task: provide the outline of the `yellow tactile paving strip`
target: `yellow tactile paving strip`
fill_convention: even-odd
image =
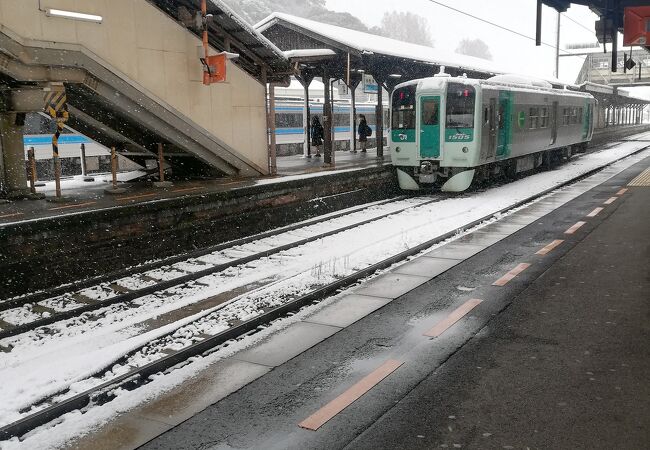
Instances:
[[[650,186],[650,168],[647,168],[640,174],[632,180],[630,182],[627,186]]]

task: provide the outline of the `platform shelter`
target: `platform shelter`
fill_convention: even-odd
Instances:
[[[639,98],[629,94],[628,92],[615,86],[598,84],[586,82],[580,85],[580,90],[590,93],[597,101],[596,112],[594,118],[594,127],[598,129],[616,126],[635,125],[643,124],[646,108],[650,104],[650,100]]]
[[[390,92],[395,85],[408,80],[431,76],[443,70],[453,76],[466,75],[473,78],[487,78],[504,72],[489,61],[474,57],[452,53],[426,46],[409,43],[281,13],[273,13],[255,25],[255,29],[282,50],[291,63],[305,89],[305,107],[308,111],[309,85],[314,78],[321,78],[330,89],[324,89],[324,163],[334,164],[331,135],[332,123],[332,83],[337,80],[344,80],[352,95],[352,116],[354,108],[354,91],[364,77],[370,75],[378,85]],[[376,137],[383,136],[382,106],[383,100],[382,89],[377,89],[376,125]],[[383,139],[377,139],[377,157],[383,157]],[[309,145],[309,127],[305,125],[305,143]],[[354,117],[350,125],[356,129]],[[355,148],[355,143],[351,142],[351,148]]]

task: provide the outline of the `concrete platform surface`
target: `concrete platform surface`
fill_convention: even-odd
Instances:
[[[0,225],[42,218],[51,218],[66,214],[176,198],[186,196],[198,196],[214,192],[221,192],[253,186],[261,179],[266,183],[281,182],[285,177],[323,172],[327,173],[358,168],[378,167],[390,163],[390,150],[385,148],[383,161],[376,158],[376,149],[370,149],[364,154],[355,154],[345,151],[336,152],[335,164],[331,166],[323,164],[322,158],[305,158],[301,155],[277,157],[277,176],[257,179],[236,179],[228,178],[209,180],[175,180],[164,185],[156,186],[155,182],[135,180],[128,182],[118,182],[120,190],[118,194],[110,193],[110,174],[96,174],[94,183],[84,183],[81,176],[62,180],[62,200],[52,203],[55,198],[53,181],[46,182],[44,186],[36,188],[38,193],[46,194],[46,198],[42,200],[23,200],[0,203]],[[120,174],[118,180],[131,178],[128,173]]]

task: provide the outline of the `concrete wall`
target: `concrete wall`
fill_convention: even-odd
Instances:
[[[264,86],[229,61],[227,69],[227,82],[206,86],[202,85],[202,69],[199,58],[202,41],[154,6],[144,0],[41,0],[42,9],[53,8],[99,15],[104,18],[101,24],[61,18],[47,17],[44,11],[39,11],[39,0],[0,0],[0,29],[21,40],[24,45],[54,48],[79,48],[104,66],[164,105],[178,112],[223,141],[266,172],[268,163],[267,155]]]

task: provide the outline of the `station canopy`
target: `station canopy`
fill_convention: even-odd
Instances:
[[[439,72],[441,66],[445,66],[445,72],[457,77],[464,73],[473,78],[486,78],[507,72],[490,61],[475,57],[459,54],[421,45],[396,40],[372,34],[314,21],[283,13],[273,13],[255,25],[255,28],[284,52],[285,56],[294,61],[318,63],[310,65],[306,63],[301,71],[314,71],[313,76],[320,76],[323,69],[327,70],[328,76],[345,80],[347,72],[347,60],[349,54],[351,75],[359,77],[362,72],[373,75],[376,80],[390,86],[406,80],[431,76]]]
[[[626,91],[615,86],[598,84],[588,81],[580,85],[580,90],[588,93],[594,96],[601,106],[642,106],[650,104],[650,100],[638,97]]]

